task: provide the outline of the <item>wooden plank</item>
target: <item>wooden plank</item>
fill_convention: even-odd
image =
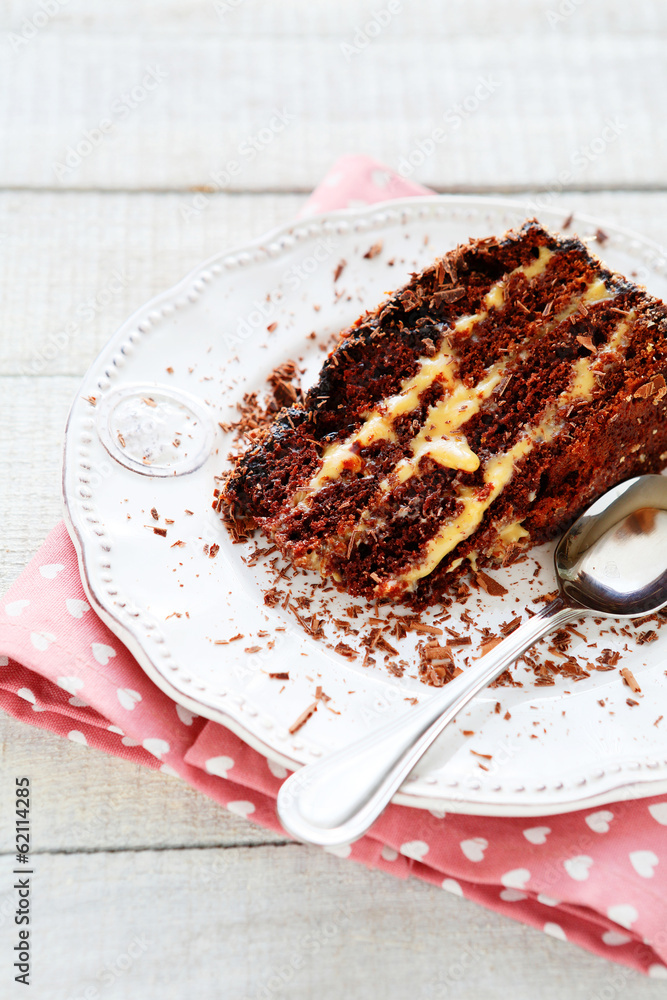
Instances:
[[[14,840],[13,815],[6,805],[11,799],[11,787],[16,776],[30,775],[34,804],[31,821],[33,843],[40,853],[130,849],[135,850],[279,843],[287,839],[236,816],[180,780],[87,747],[83,747],[45,730],[34,728],[0,712],[0,752],[2,780],[0,790],[5,805],[0,810],[0,853],[10,852]]]
[[[43,30],[10,58],[0,60],[0,123],[11,141],[0,145],[0,185],[21,188],[171,190],[218,182],[226,190],[304,190],[310,188],[338,155],[353,150],[369,152],[393,166],[415,165],[413,176],[442,190],[504,190],[547,185],[567,170],[569,188],[663,187],[667,154],[666,131],[655,127],[667,78],[664,50],[667,16],[663,6],[651,26],[628,42],[624,34],[591,31],[587,18],[571,15],[566,32],[540,24],[539,33],[512,28],[487,35],[403,34],[410,15],[396,15],[379,35],[350,55],[339,38],[287,35],[229,38],[222,32],[149,34]],[[354,46],[356,27],[352,22],[346,44]],[[226,169],[232,160],[239,166],[235,175]]]
[[[369,23],[375,12],[390,8],[387,0],[371,5],[365,0],[340,0],[334,5],[313,3],[308,0],[289,0],[278,5],[266,0],[191,0],[186,5],[180,0],[117,0],[109,9],[81,0],[61,0],[46,19],[34,16],[40,8],[31,0],[8,0],[0,10],[0,30],[32,36],[34,30],[70,34],[74,31],[111,34],[136,33],[139,24],[142,31],[161,35],[187,33],[191,36],[216,31],[226,38],[300,36],[346,38]],[[587,0],[559,13],[559,1],[536,3],[532,0],[467,0],[444,4],[439,0],[411,0],[409,6],[402,2],[397,23],[388,22],[381,35],[393,37],[474,35],[478,37],[494,37],[519,31],[528,34],[538,34],[555,29],[565,32],[600,34],[637,34],[652,30],[663,22],[659,5],[641,0],[631,6],[622,0]]]
[[[401,884],[383,873],[368,871],[310,848],[286,847],[36,856],[33,880],[33,991],[38,998],[125,1000],[129,997],[206,1000],[287,997],[291,1000],[324,1000],[419,997],[480,998],[512,997],[585,1000],[618,981],[634,1000],[646,1000],[664,995],[664,987],[567,944],[414,880]],[[0,952],[10,956],[16,929],[8,920],[0,929]]]
[[[0,511],[2,515],[2,557],[0,561],[0,594],[5,591],[62,515],[60,478],[62,443],[67,412],[79,382],[78,377],[18,378],[0,378],[0,395],[3,405],[3,419],[0,423]]]

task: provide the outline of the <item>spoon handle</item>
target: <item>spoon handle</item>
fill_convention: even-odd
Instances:
[[[569,605],[560,596],[524,623],[475,664],[416,707],[374,730],[358,741],[294,773],[281,787],[277,802],[279,816],[285,829],[298,839],[324,846],[347,844],[362,836],[384,809],[419,760],[445,727],[476,694],[497,677],[519,656],[549,631],[582,616],[583,610]]]

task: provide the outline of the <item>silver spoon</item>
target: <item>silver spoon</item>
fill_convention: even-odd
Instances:
[[[648,475],[628,480],[603,495],[578,519],[560,541],[554,554],[560,596],[524,623],[475,664],[421,704],[346,747],[300,769],[282,784],[277,801],[279,818],[286,830],[298,839],[324,846],[346,845],[362,836],[377,818],[434,740],[476,694],[502,673],[519,656],[550,631],[590,613],[598,617],[635,618],[654,612],[667,604],[667,477]]]

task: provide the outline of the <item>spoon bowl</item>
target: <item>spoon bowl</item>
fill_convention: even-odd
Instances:
[[[327,847],[350,843],[365,833],[433,742],[468,702],[549,631],[591,613],[594,617],[636,618],[658,611],[667,604],[667,478],[650,475],[631,479],[611,489],[591,505],[563,536],[555,551],[559,596],[528,620],[473,665],[425,701],[351,745],[297,771],[282,784],[278,797],[278,814],[285,829],[299,839]]]
[[[555,554],[555,565],[561,593],[571,602],[600,616],[635,618],[657,611],[667,600],[667,556],[660,565],[659,552],[667,544],[667,479],[661,476],[642,476],[623,483],[602,496],[580,517],[559,542]]]

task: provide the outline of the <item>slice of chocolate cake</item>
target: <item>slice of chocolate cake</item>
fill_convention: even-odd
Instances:
[[[525,548],[560,533],[598,494],[631,475],[660,471],[667,458],[667,308],[624,277],[607,270],[578,239],[557,237],[531,221],[500,238],[477,239],[445,255],[345,332],[301,406],[282,409],[264,437],[241,457],[217,500],[218,509],[228,508],[233,518],[255,521],[295,565],[313,568],[353,594],[409,599],[418,606],[436,600],[461,569],[511,561]]]

